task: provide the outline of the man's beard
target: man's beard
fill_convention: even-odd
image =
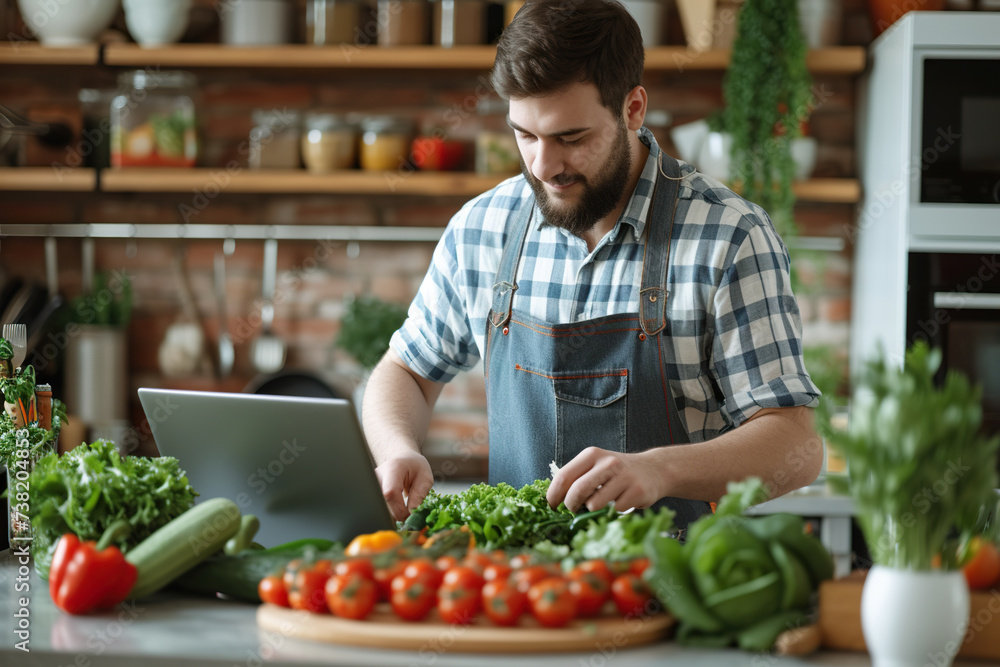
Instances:
[[[566,179],[552,179],[558,184],[579,180],[583,188],[583,193],[576,205],[568,208],[558,207],[546,191],[543,183],[532,175],[521,158],[521,168],[535,195],[537,203],[547,223],[565,229],[578,237],[592,228],[615,208],[621,199],[629,178],[632,157],[627,128],[623,123],[619,123],[617,136],[607,159],[591,183],[581,173]]]

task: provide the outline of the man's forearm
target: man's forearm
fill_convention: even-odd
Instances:
[[[738,428],[704,443],[656,448],[643,453],[662,474],[664,495],[700,500],[715,501],[725,494],[727,481],[758,476],[769,486],[773,498],[815,481],[822,465],[823,453],[822,440],[814,430],[812,408],[797,407],[764,410]]]
[[[362,414],[366,436],[376,467],[391,458],[413,452],[419,453],[421,445],[426,437],[433,405],[440,391],[438,387],[426,380],[418,381],[391,350],[374,369],[365,389]]]

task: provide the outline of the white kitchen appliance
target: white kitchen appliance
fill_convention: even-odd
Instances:
[[[1000,433],[1000,266],[996,263],[1000,247],[1000,14],[987,12],[910,12],[872,43],[868,70],[860,81],[858,150],[864,195],[857,222],[847,232],[855,243],[852,308],[851,357],[852,374],[882,346],[890,360],[901,365],[907,347],[922,339],[944,352],[941,380],[947,370],[959,370],[983,385],[984,431]]]

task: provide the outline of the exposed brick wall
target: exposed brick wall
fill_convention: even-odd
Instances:
[[[452,129],[455,136],[470,142],[485,122],[473,110],[482,89],[482,74],[457,72],[369,72],[199,69],[200,122],[204,145],[201,166],[219,166],[241,157],[237,149],[251,130],[250,110],[256,107],[302,109],[322,107],[337,111],[389,112],[412,117],[425,129],[448,124],[450,117],[462,118]],[[360,375],[359,367],[334,345],[346,297],[369,293],[405,304],[413,297],[434,249],[429,243],[362,243],[359,257],[349,257],[344,244],[335,244],[330,252],[318,253],[316,242],[282,242],[279,247],[279,295],[274,328],[289,344],[288,367],[317,371],[347,395]],[[135,312],[128,332],[132,388],[154,385],[237,392],[254,378],[248,350],[259,329],[262,243],[242,240],[227,261],[228,328],[236,341],[236,363],[232,376],[222,381],[207,377],[168,380],[158,371],[157,350],[168,327],[179,317],[181,306],[172,265],[173,242],[140,240],[129,257],[130,242],[122,240],[97,241],[97,270],[125,270],[135,282]],[[443,226],[466,198],[379,197],[307,195],[242,195],[222,193],[191,220],[199,223],[322,224]],[[191,202],[193,194],[0,193],[0,223],[181,222],[180,206]],[[474,372],[451,384],[442,395],[431,435],[433,452],[459,460],[458,474],[484,475],[485,397],[481,373]],[[807,342],[845,344],[850,306],[850,247],[821,261],[809,256],[795,258],[801,281],[808,292],[799,296]],[[16,108],[43,101],[74,107],[80,87],[113,87],[117,72],[110,68],[58,67],[6,67],[0,74],[0,100]],[[816,176],[854,176],[854,82],[848,77],[816,77],[816,83],[830,95],[809,121],[820,145]],[[653,73],[646,78],[651,108],[669,110],[677,124],[700,118],[722,106],[721,72]],[[185,267],[212,354],[219,328],[212,291],[212,259],[221,242],[187,241]],[[44,281],[43,240],[7,238],[0,244],[0,265],[5,275]],[[796,211],[804,235],[840,236],[855,214],[852,205],[802,203]],[[60,291],[71,296],[81,292],[81,241],[60,239]],[[863,44],[870,38],[862,0],[846,0],[845,44]],[[682,40],[676,14],[672,15],[668,35],[673,44]],[[143,417],[136,403],[132,405],[132,421],[139,426]],[[669,151],[675,151],[665,132],[656,132]],[[151,450],[145,439],[139,451]]]

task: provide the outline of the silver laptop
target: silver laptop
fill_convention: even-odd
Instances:
[[[345,400],[139,388],[138,394],[160,454],[177,458],[201,500],[216,497],[226,497],[237,503],[243,514],[256,514],[262,524],[254,540],[267,547],[302,538],[322,538],[347,542],[358,534],[395,527],[375,476],[373,464],[352,404]]]

